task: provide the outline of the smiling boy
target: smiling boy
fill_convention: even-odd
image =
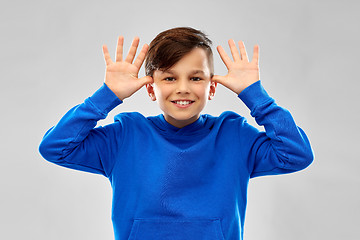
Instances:
[[[48,160],[59,165],[79,170],[101,174],[108,178],[113,188],[112,217],[115,239],[189,240],[210,239],[242,239],[245,216],[248,180],[253,177],[295,172],[306,168],[313,160],[312,150],[304,131],[296,125],[290,113],[276,104],[263,88],[259,79],[258,46],[254,47],[253,59],[249,62],[243,42],[239,42],[239,52],[234,41],[229,39],[232,60],[220,45],[217,49],[228,70],[227,76],[214,75],[211,42],[202,32],[191,28],[174,28],[161,33],[148,45],[144,45],[136,59],[139,38],[135,38],[125,59],[123,59],[123,37],[119,37],[115,62],[113,62],[105,45],[103,49],[106,66],[105,82],[93,95],[67,112],[59,122],[46,133],[40,145],[40,153]],[[266,132],[261,132],[247,123],[243,117],[233,112],[225,112],[217,117],[201,113],[207,102],[214,97],[218,82],[233,91],[244,102],[259,125],[264,125]],[[108,113],[145,85],[151,100],[157,101],[163,114],[146,117],[137,112],[117,114],[113,124],[95,128],[97,121],[106,117]],[[138,71],[145,60],[146,77],[138,78]]]
[[[147,90],[152,100],[157,101],[161,110],[163,111],[165,120],[172,125],[176,127],[181,128],[194,122],[199,118],[201,112],[205,106],[208,99],[212,99],[215,93],[216,83],[211,83],[212,73],[210,69],[210,65],[205,50],[201,48],[195,48],[176,63],[171,69],[162,71],[160,70],[155,70],[153,75],[154,83],[147,85]]]

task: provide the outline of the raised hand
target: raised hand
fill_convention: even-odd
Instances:
[[[242,91],[247,87],[260,79],[258,59],[259,59],[259,46],[257,45],[254,46],[253,58],[251,62],[249,62],[244,44],[241,40],[239,43],[240,55],[235,43],[231,38],[228,42],[231,52],[233,60],[229,57],[222,47],[221,45],[217,47],[218,52],[222,60],[226,66],[228,70],[228,74],[224,76],[214,75],[212,80],[221,84],[238,94]]]
[[[133,41],[128,54],[124,61],[123,58],[123,44],[124,40],[123,36],[119,36],[118,40],[116,52],[116,59],[114,63],[111,58],[106,45],[103,45],[103,52],[106,64],[105,83],[118,97],[121,101],[129,97],[143,86],[154,81],[149,75],[138,79],[138,74],[142,64],[143,64],[145,57],[149,47],[147,44],[144,45],[134,62],[133,61],[135,57],[138,46],[140,41],[138,37],[135,37]]]

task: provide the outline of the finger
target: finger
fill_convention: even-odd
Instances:
[[[106,45],[104,45],[102,46],[104,57],[106,64],[107,65],[111,64],[112,62],[108,49]]]
[[[143,47],[142,48],[142,49],[137,57],[134,62],[134,64],[139,70],[140,68],[143,63],[147,52],[149,48],[150,47],[146,44],[145,43]]]
[[[259,45],[255,45],[254,48],[253,56],[252,60],[253,64],[254,62],[257,66],[259,62]]]
[[[230,39],[228,42],[231,52],[231,53],[233,57],[234,61],[237,61],[241,60],[241,56],[240,58],[239,52],[234,41],[235,40]]]
[[[140,77],[139,81],[141,84],[141,86],[145,86],[143,85],[149,84],[154,82],[153,78],[150,76],[145,76],[141,78]]]
[[[123,48],[124,38],[123,36],[119,36],[117,44],[116,55],[116,62],[118,62],[122,61],[123,55]]]
[[[137,37],[135,37],[133,41],[128,54],[125,60],[126,62],[131,63],[132,63],[133,60],[135,56],[139,42],[139,38]]]
[[[230,58],[222,47],[223,46],[219,46],[218,45],[217,50],[222,60],[228,69],[229,69],[232,62],[231,58]]]
[[[248,61],[247,53],[244,45],[243,41],[240,41],[238,42],[241,56],[241,59],[244,60]]]
[[[215,75],[214,75],[211,80],[216,83],[220,83],[220,84],[224,85],[224,83],[226,79],[226,78],[225,76]]]

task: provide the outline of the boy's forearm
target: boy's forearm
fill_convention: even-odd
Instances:
[[[250,110],[251,114],[259,125],[263,125],[266,131],[266,134],[270,141],[270,148],[262,147],[258,154],[259,156],[266,154],[264,149],[275,151],[276,159],[278,166],[290,170],[300,170],[308,166],[313,161],[313,153],[308,138],[302,129],[297,126],[289,111],[279,106],[275,103],[274,99],[269,96],[262,86],[260,80],[247,88],[241,93],[239,94],[239,98],[243,101]]]
[[[89,134],[90,130],[94,128],[99,120],[104,119],[110,111],[122,102],[104,83],[93,95],[85,100],[84,103],[78,105],[69,110],[54,127],[47,131],[42,140],[39,149],[44,158],[50,161],[54,161],[55,162],[63,158],[77,146]]]

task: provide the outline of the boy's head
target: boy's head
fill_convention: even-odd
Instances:
[[[181,128],[192,123],[198,119],[208,100],[212,99],[215,93],[216,83],[211,81],[213,74],[213,57],[211,47],[211,41],[200,31],[191,28],[184,27],[167,30],[159,34],[155,38],[150,44],[149,50],[145,59],[145,67],[146,75],[153,77],[154,82],[146,86],[150,97],[153,101],[157,100],[159,106],[164,113],[165,120],[174,126]]]
[[[212,41],[202,32],[198,30],[188,27],[179,27],[164,31],[158,34],[152,41],[149,46],[149,50],[145,59],[145,74],[152,77],[155,70],[167,70],[170,68],[183,57],[190,52],[195,48],[200,48],[204,49],[207,55],[210,71],[212,76],[214,71],[213,62],[213,54],[211,48]]]

